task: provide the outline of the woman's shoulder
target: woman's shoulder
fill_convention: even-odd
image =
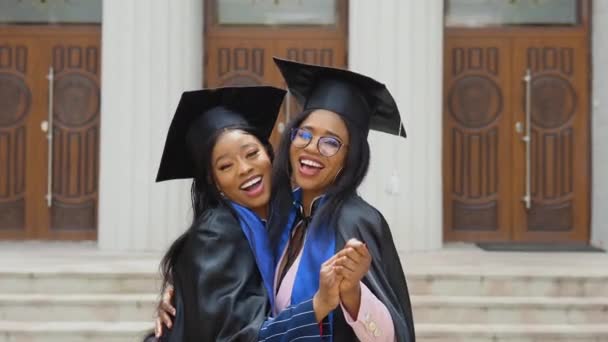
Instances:
[[[354,194],[354,195],[348,197],[342,206],[343,210],[347,210],[349,215],[356,217],[356,218],[368,221],[383,221],[384,219],[383,215],[381,214],[379,210],[358,195]]]
[[[210,222],[216,220],[236,220],[233,212],[228,207],[224,206],[217,206],[210,208],[206,209],[197,219],[197,221],[206,222]]]
[[[371,234],[377,239],[384,239],[384,238],[392,235],[386,219],[378,209],[358,195],[352,195],[344,201],[339,217],[339,224],[343,230],[349,231],[353,229],[357,230],[361,234]]]
[[[226,237],[233,237],[237,234],[242,235],[242,234],[239,222],[232,211],[225,207],[219,207],[211,208],[206,210],[197,218],[191,229],[192,233],[211,233]]]

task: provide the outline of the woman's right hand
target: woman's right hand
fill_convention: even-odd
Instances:
[[[339,305],[340,301],[340,284],[342,280],[342,276],[338,275],[335,270],[334,265],[335,261],[339,255],[337,254],[322,264],[320,272],[319,289],[313,297],[313,306],[317,322],[321,322],[327,315]]]
[[[174,289],[172,285],[168,285],[163,293],[161,300],[157,308],[157,313],[155,321],[155,335],[158,339],[162,336],[163,332],[163,324],[167,326],[170,329],[172,326],[172,317],[175,317],[176,311],[172,304]]]

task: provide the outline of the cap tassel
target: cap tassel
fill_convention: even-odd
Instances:
[[[400,177],[398,171],[398,159],[397,157],[396,163],[397,163],[393,168],[393,170],[391,176],[388,181],[386,185],[386,190],[388,194],[395,196],[399,194],[400,192]],[[400,119],[399,125],[398,132],[397,136],[400,137],[402,132],[402,122]],[[399,154],[394,154],[397,155]]]

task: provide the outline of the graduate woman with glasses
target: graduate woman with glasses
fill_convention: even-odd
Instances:
[[[414,327],[409,295],[403,270],[388,224],[380,212],[357,195],[357,189],[368,172],[370,150],[367,138],[370,129],[405,137],[399,112],[393,98],[384,85],[368,77],[346,70],[306,64],[275,58],[275,62],[282,74],[290,91],[302,106],[303,112],[292,120],[285,129],[274,163],[269,230],[271,240],[280,255],[276,270],[274,311],[279,312],[285,308],[314,296],[319,287],[319,269],[326,269],[333,273],[338,284],[339,301],[326,308],[327,315],[323,317],[322,332],[327,340],[340,341],[415,341]],[[297,189],[292,192],[292,183],[296,183]],[[263,336],[273,336],[271,332],[264,332]]]

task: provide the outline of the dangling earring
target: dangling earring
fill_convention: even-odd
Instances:
[[[341,173],[343,169],[342,167],[336,174],[332,182],[333,183],[335,183],[336,180]]]
[[[289,172],[289,175],[290,183],[292,187],[292,188],[296,188],[297,187],[297,183],[296,183],[294,174],[293,172]]]

